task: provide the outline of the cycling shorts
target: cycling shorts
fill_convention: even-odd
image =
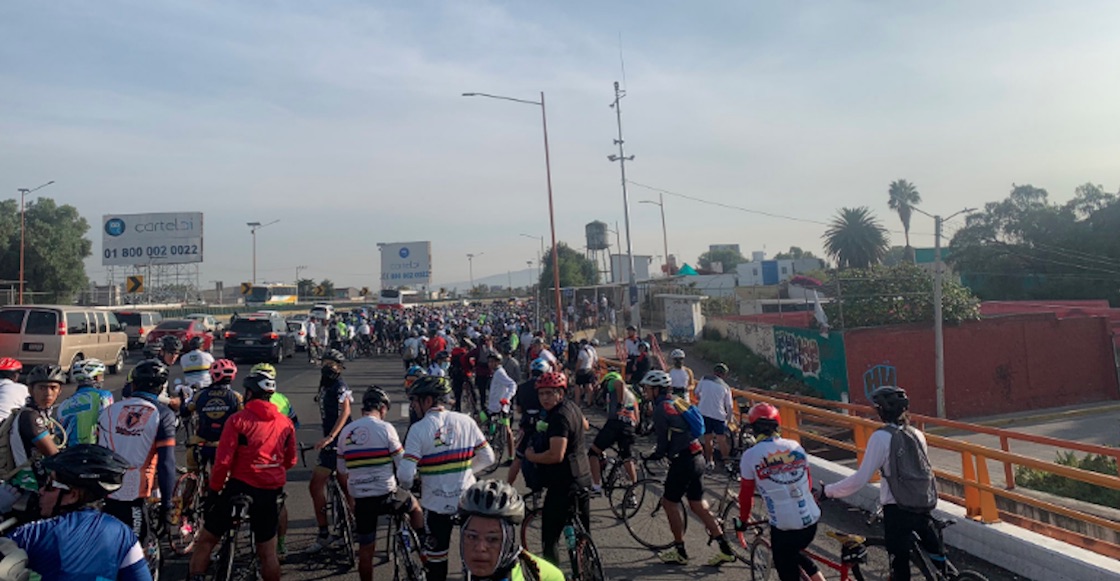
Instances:
[[[593,442],[594,447],[604,452],[613,445],[617,446],[619,458],[624,460],[632,457],[632,446],[635,440],[634,427],[631,425],[616,419],[609,419],[598,433]]]
[[[318,467],[326,469],[333,472],[337,469],[337,451],[333,448],[325,448],[319,451],[318,462]]]
[[[595,383],[595,373],[591,370],[578,370],[575,375],[575,383],[578,385],[587,385]]]
[[[705,429],[705,434],[712,434],[717,436],[721,436],[727,434],[727,422],[704,416],[702,415]]]
[[[232,508],[231,499],[238,494],[246,494],[253,500],[249,508],[250,527],[254,536],[254,542],[258,544],[268,541],[276,536],[279,520],[281,489],[269,490],[258,489],[236,479],[231,478],[205,515],[204,528],[213,535],[220,537],[230,529],[232,517]]]
[[[359,544],[372,544],[376,536],[376,528],[380,515],[405,514],[413,507],[413,497],[409,491],[398,488],[395,492],[384,495],[358,498],[355,499],[355,533]]]
[[[684,452],[671,461],[665,480],[663,498],[671,502],[678,503],[685,497],[690,501],[697,501],[702,500],[704,489],[702,479],[705,468],[705,464],[703,456],[699,454],[694,455]]]

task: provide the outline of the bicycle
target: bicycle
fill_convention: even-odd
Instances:
[[[462,387],[460,407],[461,412],[477,419],[480,408],[478,404],[477,393],[475,389],[473,377],[468,376],[463,382]]]
[[[142,507],[143,517],[149,524],[146,538],[141,540],[141,547],[148,565],[149,570],[153,580],[158,581],[164,560],[161,544],[161,539],[166,533],[166,524],[161,517],[160,502],[159,497],[148,497]]]
[[[737,402],[739,413],[737,421],[727,421],[729,432],[728,438],[730,446],[729,459],[737,463],[744,451],[753,446],[756,442],[749,423],[746,420],[748,416],[751,405],[749,402]]]
[[[348,570],[354,567],[357,562],[357,555],[355,545],[355,518],[346,499],[347,498],[337,478],[337,471],[332,467],[328,481],[326,485],[327,499],[325,510],[330,534],[341,544],[342,552],[342,563]],[[302,465],[307,466],[305,453],[310,450],[315,450],[314,446],[306,446],[302,442],[298,444]],[[329,451],[336,451],[336,446],[332,444],[322,449]]]
[[[408,515],[396,512],[392,516],[390,522],[389,552],[393,561],[394,571],[394,581],[426,581],[426,574],[421,543],[417,534],[410,524]]]
[[[175,554],[186,555],[193,550],[194,543],[203,525],[203,515],[202,505],[209,481],[209,466],[201,458],[201,443],[187,444],[188,454],[194,454],[198,465],[197,471],[190,471],[184,467],[179,467],[180,475],[176,482],[172,496],[172,511],[168,531],[168,542]]]
[[[630,499],[632,508],[628,508],[623,515],[624,525],[631,536],[639,543],[645,547],[655,551],[663,550],[673,546],[674,540],[661,501],[664,491],[664,482],[654,476],[656,471],[650,468],[651,457],[644,455],[639,455],[647,476],[625,488],[624,498]],[[687,530],[688,519],[684,503],[680,503],[683,531]]]
[[[495,457],[494,462],[479,472],[483,475],[488,475],[494,472],[501,464],[507,453],[510,440],[507,430],[509,426],[511,414],[507,411],[486,415],[485,421],[480,422],[484,434],[487,439]]]
[[[569,493],[571,497],[568,503],[568,512],[561,540],[566,543],[568,558],[572,573],[568,580],[573,581],[605,581],[599,553],[589,532],[584,526],[579,514],[579,494],[587,494],[585,490],[574,489]],[[526,497],[526,514],[521,526],[521,545],[535,554],[541,554],[541,532],[540,524],[542,508],[541,503],[541,492],[534,492]],[[536,541],[530,546],[530,537]]]
[[[230,529],[222,536],[218,549],[214,581],[257,581],[260,577],[260,563],[256,551],[256,544],[250,523],[250,510],[253,500],[248,494],[237,494],[230,499],[231,511]],[[286,494],[280,493],[277,499],[277,511],[282,509]],[[247,542],[239,549],[239,538],[244,538]]]
[[[632,464],[635,468],[636,476],[635,482],[642,479],[646,476],[643,465],[632,457],[626,460],[620,461],[616,453],[608,455],[607,452],[614,449],[614,445],[610,449],[604,450],[601,460],[603,468],[602,488],[613,514],[620,519],[624,519],[628,511],[636,510],[638,505],[634,498],[630,497],[625,494],[629,486],[633,484],[625,468],[626,463]]]

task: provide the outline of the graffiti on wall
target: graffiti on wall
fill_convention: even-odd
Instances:
[[[842,335],[838,333],[823,335],[817,331],[808,329],[776,326],[773,329],[776,364],[785,372],[802,381],[807,385],[818,391],[822,398],[841,401],[848,391],[846,362]]]
[[[800,371],[804,377],[820,378],[821,370],[821,356],[819,344],[814,338],[799,336],[791,332],[775,330],[775,344],[777,361],[779,365],[791,367]]]
[[[677,342],[692,342],[696,340],[699,333],[697,322],[699,306],[697,300],[676,299],[666,298],[665,303],[665,309],[666,325],[670,341]]]

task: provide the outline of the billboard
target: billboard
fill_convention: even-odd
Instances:
[[[380,245],[381,253],[381,288],[390,288],[406,286],[426,285],[430,283],[431,275],[431,243],[427,241],[421,242],[391,243]]]
[[[102,223],[102,266],[198,263],[203,261],[203,214],[199,212],[167,213],[112,215],[104,215]]]

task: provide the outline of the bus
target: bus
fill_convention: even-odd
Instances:
[[[254,306],[265,305],[293,305],[297,303],[298,299],[298,293],[296,285],[284,284],[265,284],[253,286],[250,292],[245,298],[246,305]]]
[[[378,308],[402,309],[418,301],[418,295],[417,291],[396,289],[382,289],[379,294],[378,301]]]

